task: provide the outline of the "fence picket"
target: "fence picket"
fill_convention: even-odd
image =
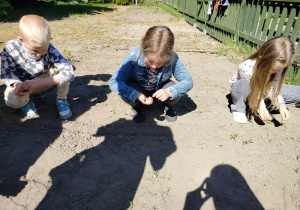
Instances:
[[[217,11],[212,11],[211,15],[207,15],[209,3],[209,0],[165,0],[164,3],[178,10],[184,15],[186,20],[192,24],[196,23],[196,26],[210,35],[223,42],[228,43],[234,39],[238,45],[240,40],[246,41],[251,47],[260,46],[267,40],[273,37],[282,35],[288,37],[296,47],[296,56],[295,61],[300,64],[300,45],[298,44],[300,36],[300,0],[230,0],[230,3],[227,8],[219,6]]]
[[[268,10],[267,17],[265,20],[263,31],[261,36],[261,40],[265,41],[266,36],[269,30],[269,27],[272,15],[273,15],[273,6],[269,6]]]
[[[283,35],[284,36],[288,37],[290,33],[292,25],[295,19],[296,11],[296,9],[294,8],[292,8],[289,16],[287,24],[286,23],[285,29]]]
[[[268,36],[267,40],[268,39],[272,38],[274,34],[275,28],[277,24],[278,16],[279,18],[280,7],[276,7],[274,15],[272,21],[270,29]]]
[[[285,20],[285,19],[287,16],[287,8],[285,8],[287,7],[283,8],[282,15],[281,13],[280,21],[276,30],[275,36],[277,36],[281,35],[283,26],[284,26]]]

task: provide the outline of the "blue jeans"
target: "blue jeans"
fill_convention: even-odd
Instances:
[[[247,98],[251,91],[250,82],[250,80],[246,79],[241,79],[234,83],[234,84],[231,88],[231,95],[233,102],[234,103],[230,105],[231,107],[231,111],[234,112],[240,112],[245,113],[246,111],[246,106]],[[283,84],[281,90],[281,95],[284,99],[286,105],[288,106],[300,102],[300,86],[289,85]]]

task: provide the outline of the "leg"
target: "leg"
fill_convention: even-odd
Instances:
[[[143,110],[143,105],[142,103],[138,101],[133,105],[128,101],[124,98],[122,98],[124,101],[132,107],[132,114],[133,120],[137,123],[141,123],[145,121],[145,118]],[[146,96],[149,97],[151,94],[151,92],[146,90],[135,81],[131,80],[130,80],[125,83],[130,87],[131,87],[136,90],[142,93]]]
[[[28,116],[33,116],[37,114],[38,113],[36,109],[32,100],[31,101],[29,95],[21,96],[15,95],[15,88],[13,87],[7,87],[5,91],[4,97],[6,105],[8,106],[15,109],[22,108],[23,113]]]
[[[232,111],[234,121],[238,122],[239,123],[245,123],[247,122],[247,118],[245,113],[246,111],[246,102],[247,98],[251,91],[250,82],[250,80],[244,79],[240,79],[242,80],[238,80],[232,87],[231,90],[231,94],[233,102],[233,104],[231,104],[231,113]]]
[[[66,82],[66,83],[57,86],[57,99],[60,100],[58,99],[62,100],[66,100],[67,98],[67,97],[69,90],[70,82]]]
[[[283,84],[281,90],[281,94],[284,99],[287,106],[300,102],[300,86],[289,85]]]
[[[37,76],[34,80],[39,80],[52,77],[60,72],[59,71],[53,64],[47,71]],[[43,92],[49,89],[52,86],[46,86],[48,87],[44,87],[37,89],[32,90],[31,94],[38,94]]]
[[[57,85],[57,98],[56,103],[58,110],[60,119],[67,119],[71,117],[72,116],[72,112],[69,106],[70,106],[67,102],[67,97],[69,90],[70,82],[66,82],[66,83],[59,85]],[[59,73],[59,70],[53,65],[49,68],[49,73],[51,78]]]
[[[22,107],[26,105],[29,101],[30,100],[29,95],[21,96],[15,95],[15,88],[10,86],[11,87],[7,87],[4,94],[4,97],[6,105],[12,108],[17,109]]]
[[[151,96],[152,94],[152,92],[148,91],[137,83],[136,81],[130,80],[125,83],[130,87],[131,87],[136,90],[142,93],[147,97]],[[123,100],[134,108],[136,108],[140,109],[144,106],[143,105],[141,102],[137,101],[133,107],[132,104],[126,100],[127,99],[122,98]]]
[[[231,104],[231,112],[238,112],[245,113],[246,111],[246,102],[247,98],[251,91],[250,82],[250,80],[244,79],[240,79],[242,80],[238,80],[231,88],[231,94],[233,102],[233,104]]]
[[[69,107],[70,105],[67,103],[66,98],[67,100],[67,95],[69,91],[70,82],[66,82],[66,83],[57,86],[57,99],[56,103],[58,110],[60,119],[67,119],[71,117],[72,115],[72,113]],[[36,78],[34,79],[38,80],[52,77],[58,74],[59,73],[59,69],[57,69],[53,64],[47,71],[40,75]],[[37,89],[32,92],[33,94],[37,94],[43,92],[51,87],[51,86],[47,87],[42,87],[44,88]]]
[[[182,97],[179,97],[173,100],[169,99],[168,98],[165,102],[164,100],[164,108],[166,116],[166,120],[170,122],[173,122],[177,120],[177,116],[175,111],[173,107],[180,99]],[[176,84],[174,81],[170,80],[168,82],[163,85],[162,89],[167,89],[167,88],[172,86]]]
[[[180,100],[181,97],[179,97],[173,100],[167,99],[164,103],[166,107],[173,107],[175,104],[176,103]],[[163,85],[162,89],[167,89],[167,88],[172,86],[176,84],[174,81],[170,80],[168,82]]]
[[[70,82],[66,82],[66,83],[57,86],[57,99],[65,100],[67,99],[67,95],[69,91]],[[39,80],[52,77],[58,74],[59,72],[59,71],[53,64],[48,70],[34,79],[35,80]],[[32,93],[33,94],[38,94],[47,90],[52,86],[48,86],[50,87],[44,87],[37,89],[33,90]]]

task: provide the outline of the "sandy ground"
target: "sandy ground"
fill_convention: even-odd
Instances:
[[[55,104],[56,88],[33,97],[40,116],[36,118],[24,118],[20,110],[12,110],[5,106],[2,97],[0,103],[0,210],[28,209],[201,209],[300,209],[300,110],[294,106],[290,108],[292,118],[284,124],[280,124],[280,116],[275,114],[276,121],[262,124],[253,120],[244,125],[234,123],[228,106],[229,80],[239,65],[231,62],[225,57],[202,52],[218,50],[220,45],[194,28],[183,20],[178,20],[158,9],[144,8],[134,7],[116,7],[111,10],[80,18],[67,18],[60,20],[49,20],[53,33],[53,43],[76,67],[76,78],[71,84],[69,99],[74,116],[68,121],[63,121],[58,118]],[[176,110],[179,116],[177,122],[171,123],[166,121],[160,107],[149,107],[146,111],[146,123],[135,124],[130,118],[130,107],[108,88],[109,80],[128,52],[136,46],[147,29],[154,25],[168,25],[174,33],[176,40],[175,49],[194,80],[194,88],[176,104]],[[10,34],[11,38],[17,37],[17,23],[5,23],[0,25],[1,48],[7,40],[3,40],[3,34]],[[2,95],[6,86],[1,85],[0,90]]]

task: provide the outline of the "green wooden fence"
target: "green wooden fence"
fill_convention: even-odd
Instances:
[[[291,41],[295,44],[296,50],[296,54],[295,62],[300,64],[300,44],[298,46],[300,26],[300,0],[229,0],[229,6],[219,6],[215,12],[212,7],[211,15],[208,15],[209,0],[164,0],[164,3],[176,9],[180,12],[184,14],[185,19],[192,24],[211,36],[225,43],[231,42],[234,40],[237,44],[240,42],[247,43],[253,46],[254,45],[260,46],[267,40],[274,36],[282,35],[290,38]],[[297,70],[297,64],[293,67]]]

